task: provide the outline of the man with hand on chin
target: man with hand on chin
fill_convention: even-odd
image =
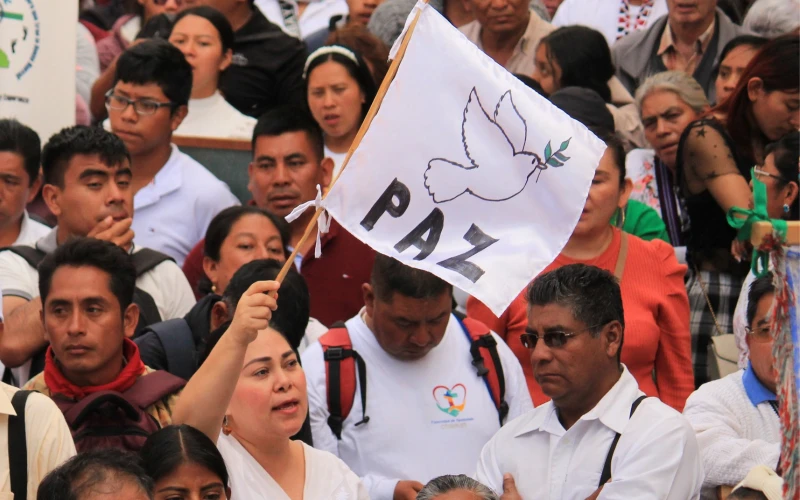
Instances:
[[[42,303],[39,294],[39,274],[35,264],[71,238],[86,236],[111,242],[132,254],[143,249],[133,244],[134,234],[132,230],[133,203],[132,176],[128,151],[122,141],[114,135],[99,128],[77,126],[64,129],[53,136],[43,149],[42,158],[44,185],[42,190],[44,201],[57,219],[57,226],[33,245],[0,251],[0,280],[3,284],[3,309],[5,313],[5,328],[0,337],[0,359],[6,366],[14,367],[14,383],[21,385],[44,367],[38,363],[31,372],[30,358],[42,354],[47,344],[41,317]],[[140,297],[148,296],[155,321],[183,317],[196,302],[181,269],[165,255],[157,264],[137,277],[136,282]]]
[[[624,319],[620,287],[612,274],[593,266],[571,264],[539,276],[528,289],[528,328],[521,341],[529,349],[535,378],[551,401],[528,412],[501,428],[482,450],[477,470],[477,479],[509,499],[635,499],[684,500],[698,497],[703,480],[703,473],[697,441],[689,424],[680,414],[657,399],[645,397],[630,372],[619,362],[624,334]]]

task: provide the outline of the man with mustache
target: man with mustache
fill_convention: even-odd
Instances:
[[[747,313],[748,324],[746,341],[749,348],[749,360],[746,368],[723,378],[703,385],[688,398],[683,414],[694,428],[701,450],[705,475],[702,498],[717,499],[716,488],[720,486],[733,486],[743,480],[751,469],[759,465],[764,465],[772,469],[777,469],[780,457],[782,433],[776,394],[777,374],[772,353],[774,333],[771,327],[771,311],[774,301],[774,289],[772,273],[755,280],[749,290]]]
[[[616,42],[611,49],[617,69],[617,76],[632,94],[646,78],[659,72],[677,70],[693,76],[704,89],[711,103],[715,100],[715,85],[714,70],[721,51],[730,40],[740,35],[747,34],[746,30],[734,24],[717,5],[717,0],[667,0],[668,14],[653,22],[649,28],[631,33]]]
[[[57,227],[26,250],[38,255],[39,260],[73,237],[87,236],[111,242],[132,254],[145,250],[133,244],[134,234],[131,228],[133,212],[132,174],[129,154],[121,140],[113,134],[98,128],[76,126],[64,129],[52,137],[42,151],[42,167],[44,176],[43,199],[58,221]],[[41,355],[48,344],[41,319],[42,303],[39,293],[39,273],[22,254],[11,250],[0,252],[0,280],[3,284],[3,310],[5,314],[5,328],[0,337],[0,359],[6,366],[15,367],[25,365],[16,375],[16,383],[20,385],[43,368],[40,363],[33,367],[28,363],[36,354]],[[183,317],[196,302],[181,269],[163,254],[154,266],[137,277],[136,282],[143,311],[149,310],[149,322]]]
[[[521,339],[530,352],[530,359],[536,381],[551,400],[503,427],[483,448],[477,468],[477,479],[510,500],[623,498],[638,499],[683,500],[697,498],[703,479],[698,443],[688,423],[679,413],[654,397],[646,397],[629,371],[620,361],[625,326],[621,293],[616,278],[605,270],[582,264],[571,264],[536,277],[526,294],[528,305],[528,326]]]
[[[282,107],[268,111],[258,121],[253,134],[253,159],[248,168],[250,193],[254,196],[251,203],[280,217],[284,217],[300,204],[314,200],[317,195],[317,186],[324,190],[331,182],[333,161],[325,156],[321,129],[306,110]],[[315,228],[311,236],[299,250],[295,262],[296,267],[307,283],[311,300],[311,315],[328,327],[339,321],[343,321],[357,314],[363,305],[361,285],[369,281],[375,252],[332,220],[329,231],[321,236],[322,254],[320,258],[315,257]],[[296,247],[316,211],[311,207],[290,224],[289,247]],[[184,266],[184,270],[192,283],[202,275],[203,240],[191,252]]]

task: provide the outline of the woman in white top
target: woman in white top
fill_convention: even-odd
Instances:
[[[169,40],[174,45],[183,53],[193,70],[193,82],[188,114],[173,135],[213,138],[230,138],[250,140],[257,120],[242,114],[227,102],[218,90],[218,84],[221,74],[230,66],[233,54],[234,32],[225,16],[211,7],[201,6],[188,9],[180,13],[176,18]]]
[[[369,499],[366,490],[356,475],[336,456],[289,439],[302,428],[308,409],[306,380],[297,355],[283,336],[269,326],[277,305],[276,299],[267,293],[278,291],[279,283],[272,281],[261,281],[253,284],[240,299],[231,325],[214,346],[206,360],[185,387],[173,414],[173,422],[192,425],[215,441],[228,467],[233,500],[264,498],[279,500],[313,500],[330,498],[360,500]]]
[[[360,55],[351,49],[342,45],[333,45],[320,48],[311,54],[306,61],[304,75],[307,86],[307,97],[309,108],[315,120],[324,131],[325,155],[334,160],[334,178],[339,173],[347,153],[376,94],[376,85],[369,68]]]

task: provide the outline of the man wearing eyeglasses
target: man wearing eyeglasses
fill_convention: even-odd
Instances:
[[[211,219],[222,210],[239,203],[226,184],[218,179],[201,165],[171,144],[172,133],[178,128],[188,112],[188,103],[192,86],[192,69],[182,53],[167,41],[155,39],[136,44],[118,58],[114,86],[106,95],[110,129],[122,139],[130,153],[133,174],[132,182],[135,214],[132,227],[138,244],[168,254],[181,266],[194,245],[203,238]]]
[[[483,449],[478,465],[477,479],[503,495],[503,499],[635,499],[684,500],[698,498],[703,476],[697,441],[691,428],[682,416],[656,398],[646,398],[633,377],[620,360],[625,328],[621,293],[616,278],[605,270],[581,264],[571,264],[539,276],[527,290],[528,310],[528,328],[520,340],[529,350],[535,380],[551,400],[504,426]]]
[[[758,465],[765,465],[772,469],[777,469],[780,455],[781,430],[776,399],[776,385],[778,378],[772,354],[773,340],[773,330],[771,326],[771,312],[774,296],[772,273],[753,281],[748,294],[746,340],[749,350],[749,361],[746,368],[723,378],[703,385],[688,398],[684,414],[694,429],[701,451],[705,476],[703,487],[703,498],[716,499],[716,488],[720,486],[733,486],[742,481],[751,469]]]

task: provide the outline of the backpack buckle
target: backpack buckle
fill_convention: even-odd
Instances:
[[[476,369],[479,376],[484,377],[489,374],[489,370],[485,366],[484,362],[482,358],[473,359],[472,364]]]
[[[331,346],[324,352],[324,361],[335,360],[340,360],[344,359],[344,348]]]

